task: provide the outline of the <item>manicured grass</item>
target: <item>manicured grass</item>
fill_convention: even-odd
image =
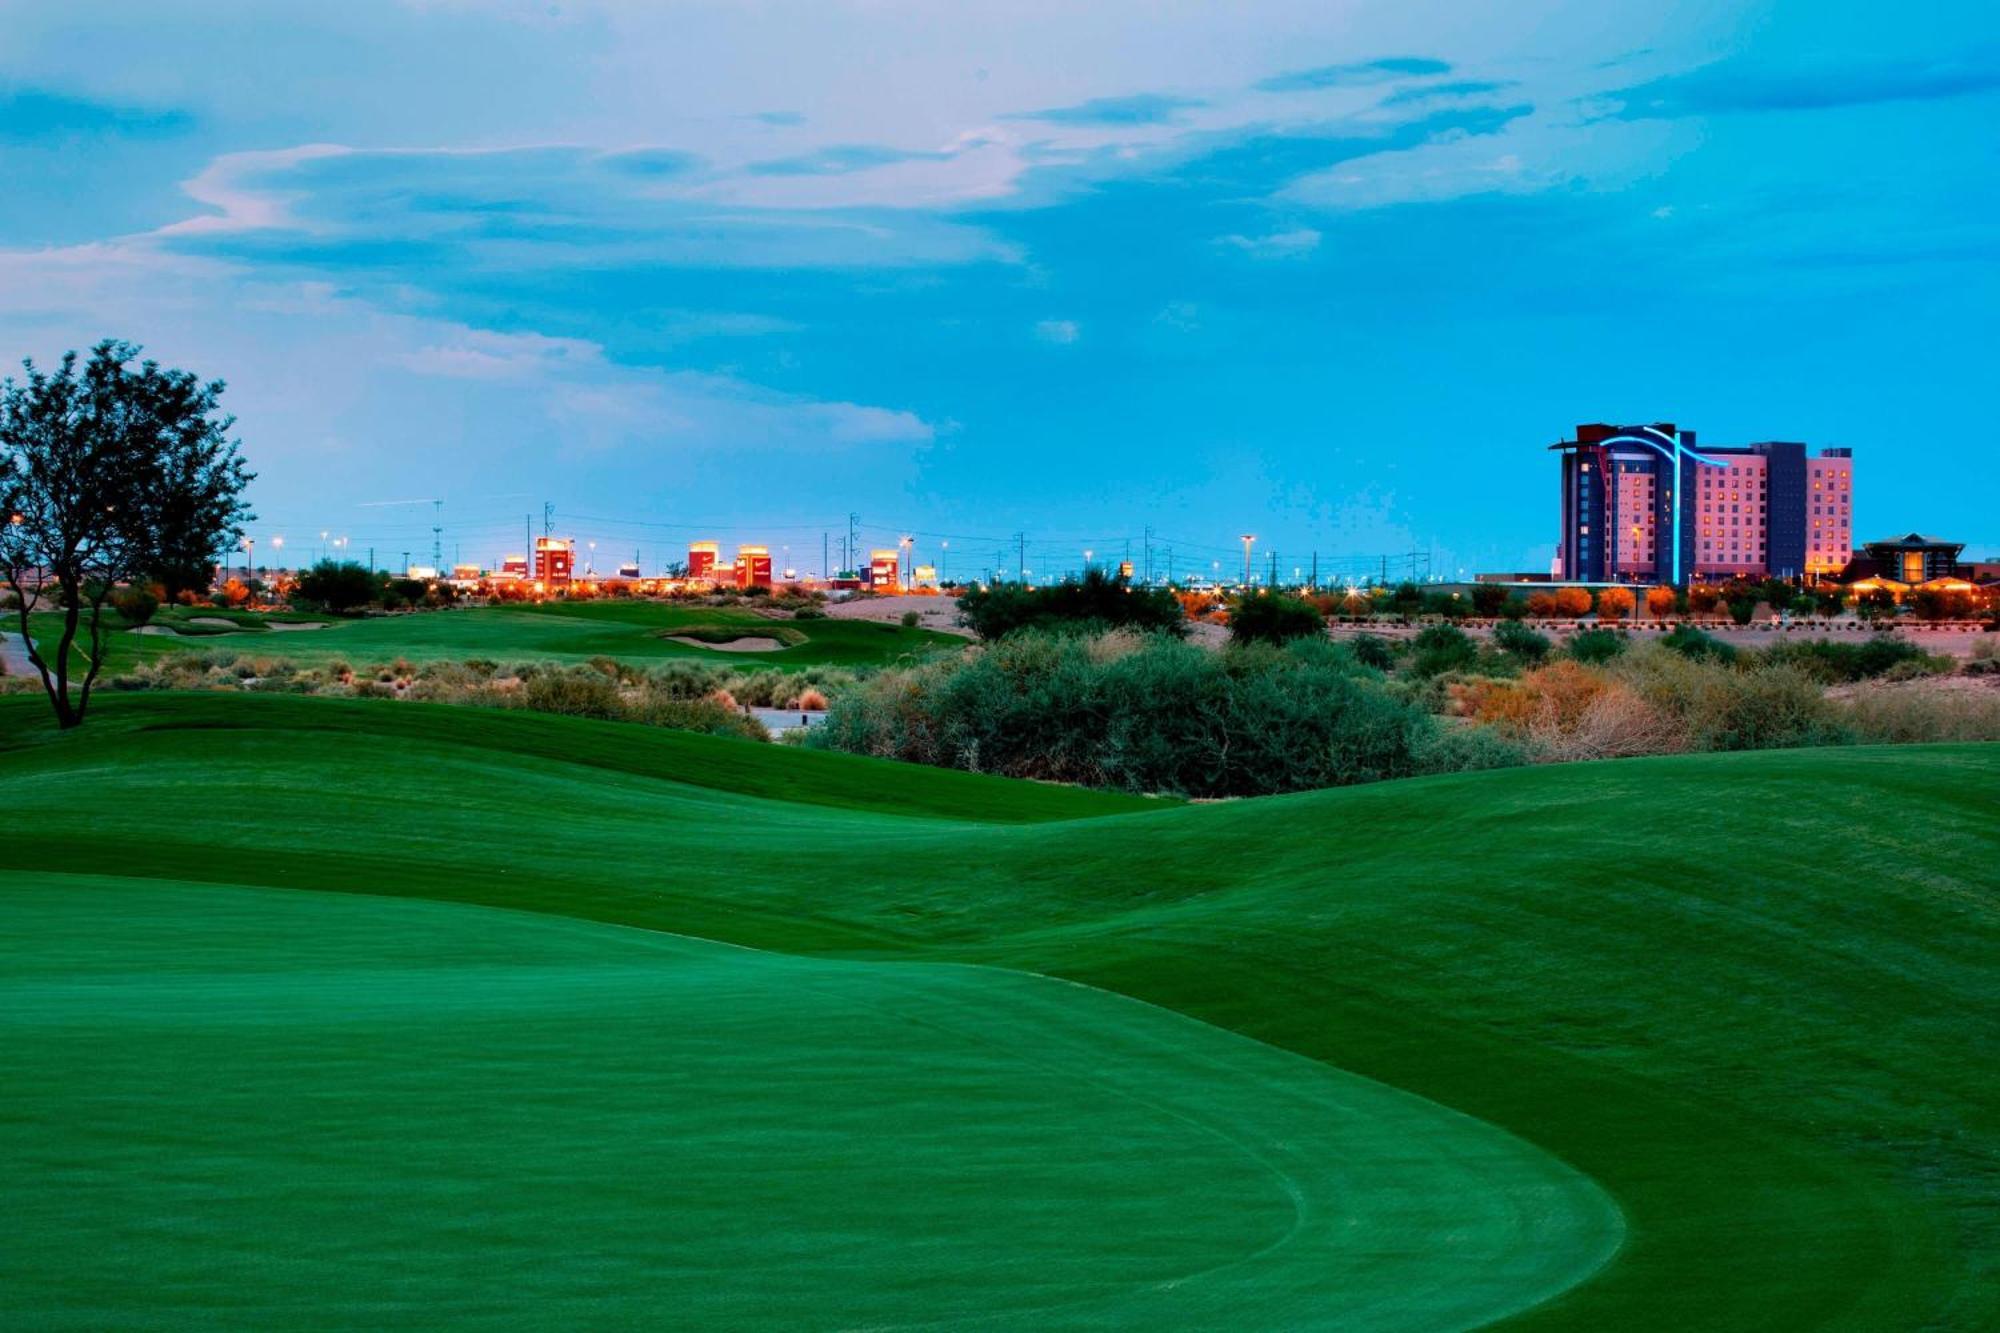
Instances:
[[[350,619],[292,616],[283,619],[327,621],[326,628],[278,632],[263,627],[232,631],[189,623],[197,618],[242,619],[254,625],[267,624],[243,613],[174,610],[157,622],[180,632],[170,635],[132,633],[113,617],[108,671],[172,652],[228,650],[287,657],[304,664],[340,659],[358,666],[404,658],[414,662],[475,659],[577,663],[602,655],[637,664],[687,658],[742,668],[882,665],[908,655],[963,647],[963,639],[937,631],[849,619],[779,620],[743,608],[692,606],[650,601],[609,600],[490,606]],[[691,630],[705,639],[775,637],[788,645],[768,652],[729,652],[676,641],[670,636]],[[59,617],[46,613],[33,617],[38,641],[59,634]]]
[[[1609,1257],[1622,1232],[1617,1212],[1587,1179],[1525,1143],[1420,1099],[1150,1006],[1009,971],[935,964],[837,962],[758,953],[649,932],[420,901],[54,876],[0,890],[0,1036],[13,1054],[4,1142],[12,1178],[0,1185],[15,1239],[1,1259],[12,1317],[39,1327],[487,1325],[557,1326],[732,1325],[839,1327],[993,1319],[1022,1326],[1161,1325],[1367,1328],[1474,1323],[1564,1289]]]
[[[962,776],[690,736],[640,745],[644,729],[483,712],[300,699],[146,695],[116,698],[78,735],[52,736],[30,700],[0,701],[0,791],[20,835],[11,863],[30,884],[55,873],[158,878],[167,888],[245,883],[525,909],[545,916],[677,931],[809,957],[895,965],[974,962],[1086,981],[1451,1107],[1530,1142],[1596,1181],[1625,1219],[1622,1248],[1596,1276],[1519,1317],[1528,1325],[1579,1328],[1993,1327],[2000,1116],[1984,1052],[2000,1046],[1992,960],[2000,943],[2000,747],[1947,746],[1715,755],[1464,775],[1258,801],[1108,813],[1087,793],[997,783],[921,803],[917,783]],[[1003,825],[1004,791],[1034,792],[1044,823]],[[1417,1328],[1446,1322],[1414,1283],[1400,1312]],[[469,1062],[506,1050],[518,1024],[499,1023]]]

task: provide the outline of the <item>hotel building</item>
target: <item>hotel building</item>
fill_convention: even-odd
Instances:
[[[1550,446],[1561,453],[1562,528],[1555,577],[1573,581],[1681,584],[1710,579],[1825,576],[1839,573],[1851,555],[1852,458],[1850,449],[1828,447],[1809,457],[1804,443],[1771,442],[1725,447],[1697,447],[1694,431],[1678,430],[1671,422],[1629,427],[1597,423],[1578,426],[1575,438]]]

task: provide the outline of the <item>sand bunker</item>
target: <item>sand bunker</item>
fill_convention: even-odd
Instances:
[[[743,637],[721,642],[711,642],[689,636],[669,635],[671,641],[694,647],[724,652],[771,652],[781,650],[786,646],[777,639],[757,636]]]

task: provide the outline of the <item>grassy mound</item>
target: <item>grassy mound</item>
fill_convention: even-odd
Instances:
[[[821,960],[996,966],[1083,981],[1422,1097],[1511,1133],[1588,1176],[1610,1196],[1629,1228],[1617,1256],[1591,1279],[1519,1316],[1528,1326],[1578,1327],[1993,1326],[2000,1115],[1980,1052],[2000,1044],[1991,962],[2000,938],[1992,868],[2000,859],[2000,747],[1946,746],[1714,755],[1464,775],[1225,805],[1175,806],[569,719],[300,699],[119,696],[79,735],[51,736],[30,700],[0,701],[0,793],[21,830],[12,863],[26,881],[62,873],[298,888],[492,906],[704,936]],[[1373,1316],[1435,1327],[1434,1287],[1418,1281]],[[463,1063],[509,1051],[525,1024],[501,1021]],[[61,934],[27,920],[9,954],[29,957]]]

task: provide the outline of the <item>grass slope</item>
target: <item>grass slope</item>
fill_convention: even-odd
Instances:
[[[1604,1261],[1621,1234],[1616,1211],[1587,1179],[1518,1139],[1409,1095],[1127,999],[993,968],[806,960],[620,928],[416,901],[55,876],[0,890],[0,1037],[15,1056],[1,1141],[12,1169],[0,1187],[15,1238],[0,1263],[11,1315],[39,1327],[645,1325],[669,1309],[686,1326],[856,1327],[987,1320],[1034,1327],[1179,1324],[1411,1329],[1477,1323],[1564,1289]]]
[[[196,611],[161,619],[162,626],[177,626],[189,636],[131,633],[114,627],[108,670],[168,653],[227,649],[319,662],[340,658],[358,666],[402,657],[417,662],[470,659],[579,663],[600,655],[636,663],[686,658],[742,667],[869,666],[891,662],[907,654],[962,647],[966,640],[937,631],[849,619],[774,620],[740,608],[690,606],[648,601],[609,601],[504,605],[332,621],[323,629],[277,632],[262,627],[234,632],[186,623],[193,618],[245,619],[240,613]],[[769,652],[728,652],[675,641],[669,636],[690,630],[713,638],[730,629],[742,637],[799,636],[803,641]],[[52,640],[60,629],[59,617],[47,612],[33,617],[36,638]]]
[[[1028,826],[991,823],[978,803],[912,809],[880,768],[839,757],[787,784],[772,773],[813,757],[694,737],[655,749],[622,744],[636,730],[549,719],[300,699],[123,698],[81,735],[53,739],[24,700],[0,707],[0,794],[28,835],[13,851],[22,869],[277,885],[484,904],[703,935],[808,956],[1000,965],[1083,980],[1423,1096],[1515,1133],[1591,1176],[1614,1198],[1630,1229],[1616,1259],[1591,1281],[1521,1317],[1537,1328],[1991,1327],[2000,1317],[1994,1294],[2000,1117],[1981,1052],[2000,1044],[1992,960],[2000,940],[2000,748],[1969,746],[1719,755],[1466,775],[1252,802],[1103,814],[1082,793],[996,784],[1079,815]],[[880,812],[782,798],[838,786],[886,803]],[[219,709],[256,703],[248,729],[218,730]],[[711,767],[747,750],[760,762]]]

